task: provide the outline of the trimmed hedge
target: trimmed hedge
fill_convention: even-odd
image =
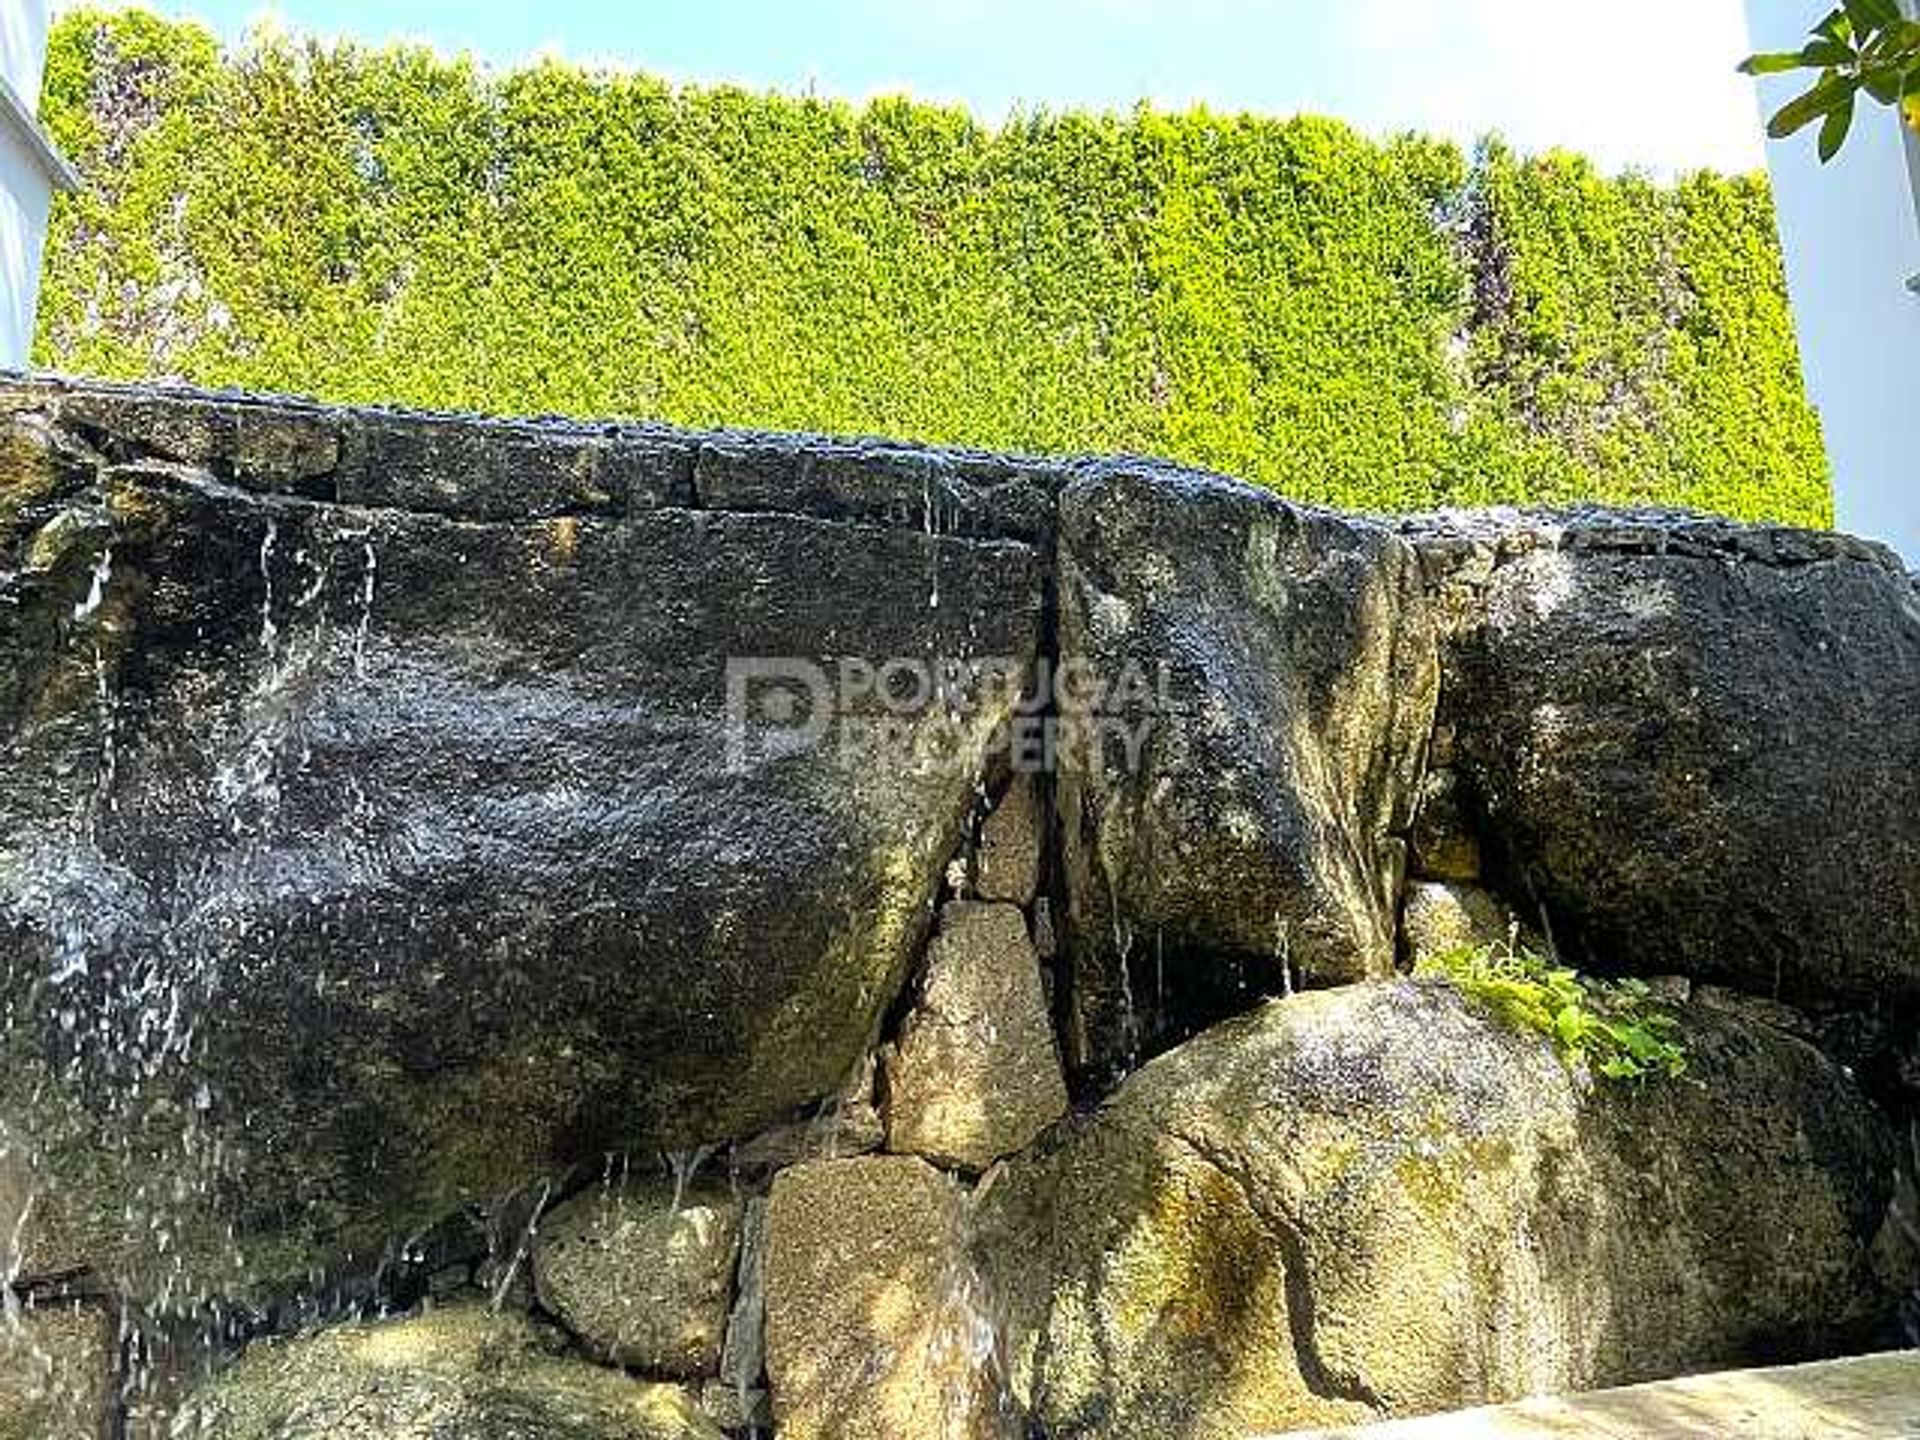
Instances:
[[[1035,114],[985,129],[961,111],[895,99],[863,105],[665,84],[545,63],[499,75],[413,47],[377,51],[261,37],[227,54],[204,29],[126,11],[67,15],[52,34],[43,116],[90,186],[59,204],[50,236],[37,363],[73,370],[310,393],[330,400],[894,435],[1007,449],[1152,452],[1259,480],[1295,496],[1367,509],[1584,497],[1691,505],[1746,517],[1830,524],[1831,502],[1817,422],[1803,398],[1767,188],[1759,177],[1604,178],[1579,157],[1461,151],[1417,136],[1376,143],[1331,120],[1185,114]]]

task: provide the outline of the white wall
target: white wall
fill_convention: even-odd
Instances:
[[[16,133],[0,125],[0,300],[0,368],[25,368],[30,351],[44,240],[50,205],[51,188],[39,158]]]
[[[0,191],[0,367],[25,368],[30,350],[53,176],[4,95],[0,97]],[[29,116],[37,107],[43,71],[48,19],[46,0],[0,0],[0,81]]]
[[[1905,288],[1909,278],[1920,274],[1920,227],[1904,135],[1893,113],[1862,101],[1849,142],[1831,164],[1818,163],[1812,130],[1768,145],[1768,157],[1808,395],[1820,413],[1833,472],[1839,528],[1888,542],[1920,568],[1920,297]],[[1746,0],[1750,32],[1756,50],[1797,49],[1830,6],[1823,0]],[[1764,77],[1757,88],[1765,116],[1805,87],[1805,77]]]
[[[0,75],[30,109],[35,108],[40,91],[49,21],[47,0],[0,0]]]

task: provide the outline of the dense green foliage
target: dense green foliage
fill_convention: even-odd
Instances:
[[[1600,980],[1554,964],[1521,945],[1502,943],[1457,950],[1435,960],[1431,969],[1502,1023],[1545,1035],[1568,1065],[1614,1080],[1642,1080],[1652,1077],[1676,1078],[1686,1071],[1686,1058],[1677,1017],[1653,1004],[1649,987],[1639,979]]]
[[[51,41],[44,119],[91,183],[59,206],[50,242],[37,361],[66,369],[307,392],[329,399],[896,435],[1020,450],[1152,452],[1254,478],[1294,495],[1369,508],[1600,496],[1826,524],[1831,506],[1817,424],[1802,395],[1767,190],[1759,178],[1606,179],[1577,157],[1520,158],[1494,145],[1474,157],[1419,137],[1373,142],[1332,121],[1157,113],[1029,115],[988,130],[960,111],[891,99],[864,105],[661,84],[545,63],[498,76],[415,48],[377,51],[259,38],[226,55],[204,31],[135,12],[69,15]]]

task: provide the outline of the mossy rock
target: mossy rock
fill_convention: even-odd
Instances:
[[[218,1436],[220,1440],[332,1440],[349,1434],[359,1440],[718,1440],[721,1435],[682,1388],[641,1382],[566,1354],[560,1337],[518,1315],[496,1314],[476,1304],[434,1311],[414,1319],[353,1326],[253,1346],[231,1370],[195,1393],[174,1425],[176,1434]]]
[[[1395,981],[1303,994],[1220,1025],[1142,1067],[1099,1110],[1049,1149],[1012,1163],[983,1193],[975,1249],[999,1297],[1013,1393],[1049,1433],[1101,1437],[1227,1437],[1465,1406],[1527,1394],[1626,1383],[1745,1360],[1826,1354],[1863,1336],[1893,1303],[1870,1275],[1869,1250],[1887,1205],[1888,1140],[1872,1108],[1842,1071],[1796,1039],[1710,1011],[1682,1010],[1687,1077],[1601,1085],[1565,1066],[1544,1037],[1502,1028],[1441,982]]]

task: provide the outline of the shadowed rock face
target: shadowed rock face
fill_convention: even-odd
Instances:
[[[1920,996],[1920,592],[1889,553],[1846,537],[1754,529],[1681,516],[1586,515],[1416,522],[1409,528],[1453,615],[1444,709],[1502,887],[1530,921],[1545,911],[1556,943],[1572,963],[1644,974],[1673,972],[1794,1000],[1864,1002]]]
[[[1868,1272],[1868,1251],[1886,1204],[1887,1135],[1847,1076],[1808,1047],[1764,1026],[1686,1010],[1689,1081],[1636,1088],[1582,1083],[1539,1038],[1485,1020],[1445,985],[1405,981],[1350,986],[1279,1001],[1216,1027],[1142,1067],[1077,1132],[1013,1164],[982,1197],[974,1248],[1002,1303],[1013,1393],[1051,1435],[1234,1437],[1630,1381],[1745,1360],[1818,1353],[1885,1305]]]
[[[1392,971],[1397,897],[1435,702],[1438,661],[1414,555],[1374,523],[1300,507],[1234,483],[1139,464],[1090,466],[1063,491],[1060,530],[1060,673],[1083,699],[1059,784],[1073,959],[1070,1047],[1075,1062],[1104,1071],[1179,1030],[1295,984],[1330,984]]]
[[[729,729],[729,657],[1004,657],[1023,669],[1038,646],[1042,561],[1029,546],[776,514],[720,514],[664,504],[675,492],[608,476],[667,463],[596,438],[592,471],[627,511],[507,519],[493,469],[522,463],[520,431],[443,421],[428,440],[376,444],[379,416],[353,416],[344,444],[402,467],[384,496],[376,474],[330,475],[327,485],[395,503],[348,505],[278,493],[211,441],[167,441],[191,462],[132,457],[131,420],[109,442],[93,428],[110,398],[30,391],[10,399],[0,726],[13,740],[0,781],[0,996],[9,1051],[0,1090],[9,1154],[45,1182],[36,1228],[145,1290],[185,1299],[367,1250],[539,1173],[621,1148],[690,1145],[743,1133],[833,1089],[857,1063],[904,979],[1010,694],[984,690],[957,720],[936,704],[902,722],[921,749],[903,758],[860,748],[876,700],[852,701],[814,745],[770,707],[771,688],[744,688],[745,731]],[[290,411],[276,450],[272,409],[243,409],[253,451],[309,454],[314,416]],[[170,1214],[161,1236],[124,1228],[130,1186],[137,1212]],[[460,517],[471,471],[483,520]],[[560,480],[550,475],[529,496],[545,508]]]

